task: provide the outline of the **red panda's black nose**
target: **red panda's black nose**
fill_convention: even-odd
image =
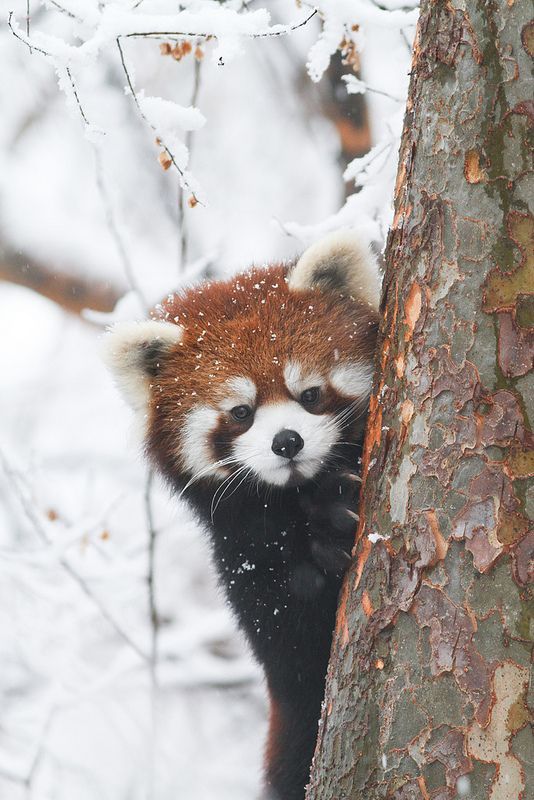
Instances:
[[[275,454],[291,460],[304,446],[304,442],[301,436],[294,430],[282,430],[274,436],[271,449]]]

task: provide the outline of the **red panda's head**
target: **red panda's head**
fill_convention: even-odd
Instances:
[[[324,468],[335,464],[341,448],[354,444],[361,435],[372,381],[373,359],[377,327],[378,277],[370,252],[348,232],[338,232],[308,249],[293,268],[278,266],[248,271],[227,281],[206,283],[167,298],[150,321],[115,325],[107,340],[107,358],[128,401],[145,418],[147,450],[167,476],[174,476],[181,483],[194,480],[223,480],[234,474],[270,485],[287,486],[308,481]]]

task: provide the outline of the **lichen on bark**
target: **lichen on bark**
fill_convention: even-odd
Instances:
[[[395,214],[387,245],[382,324],[364,455],[363,503],[354,561],[342,593],[308,800],[374,800],[378,798],[452,800],[468,779],[471,798],[522,800],[534,784],[532,748],[527,697],[533,630],[534,533],[531,520],[533,503],[532,362],[534,351],[534,224],[528,201],[532,196],[531,135],[534,112],[531,95],[533,25],[527,0],[424,0],[419,21],[395,195]],[[385,536],[371,544],[368,534]]]

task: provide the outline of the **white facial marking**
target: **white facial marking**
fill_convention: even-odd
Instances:
[[[251,379],[240,376],[226,380],[224,388],[229,394],[219,404],[221,409],[228,411],[237,405],[241,405],[245,404],[254,407],[256,399],[257,391],[254,383]]]
[[[332,369],[329,376],[331,385],[343,396],[356,398],[368,396],[371,392],[373,375],[373,365],[369,362],[361,362],[339,365]]]
[[[324,379],[316,372],[306,372],[300,363],[295,361],[288,361],[284,369],[284,380],[287,387],[291,394],[295,397],[299,397],[304,390],[310,388],[324,385]]]
[[[214,460],[209,441],[209,434],[214,431],[217,426],[219,418],[217,410],[208,406],[199,405],[191,409],[187,414],[181,431],[180,444],[180,454],[185,468],[194,475],[201,472],[203,476],[216,475],[223,476],[227,475],[227,471],[214,465]]]
[[[235,440],[233,453],[242,464],[249,466],[255,475],[270,484],[284,486],[293,475],[293,466],[297,468],[299,480],[309,480],[321,469],[340,434],[340,428],[329,415],[315,415],[305,411],[295,400],[286,402],[264,405],[257,410],[253,425]],[[271,448],[274,436],[282,430],[295,430],[305,442],[302,450],[290,461],[274,453]]]

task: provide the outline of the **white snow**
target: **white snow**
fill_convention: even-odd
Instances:
[[[365,82],[359,79],[353,74],[349,74],[342,76],[344,83],[345,81],[348,94],[364,94],[367,89]]]
[[[192,131],[199,130],[205,123],[205,118],[199,110],[190,106],[188,107],[183,107],[168,100],[156,97],[140,97],[139,100],[142,110],[162,133],[175,137],[179,131]]]
[[[457,792],[460,797],[465,797],[469,795],[471,788],[471,784],[469,776],[465,775],[461,776],[457,779],[456,786]]]
[[[147,477],[133,423],[98,355],[103,328],[114,321],[141,318],[147,306],[205,273],[227,275],[246,265],[293,257],[323,232],[355,221],[381,245],[388,225],[410,55],[406,42],[414,33],[409,1],[384,0],[393,17],[367,0],[319,2],[319,13],[306,25],[291,32],[313,9],[280,2],[248,6],[239,0],[186,0],[178,6],[169,0],[123,0],[102,4],[92,0],[70,0],[31,4],[29,38],[26,34],[26,4],[0,1],[3,19],[14,8],[13,24],[20,37],[51,54],[32,52],[4,26],[0,30],[3,78],[0,84],[0,244],[58,272],[115,286],[122,298],[113,312],[85,311],[81,320],[27,289],[0,282],[0,585],[0,797],[4,800],[175,800],[250,800],[258,791],[267,714],[264,684],[216,585],[204,534],[187,509],[156,480],[148,493],[156,531],[156,605],[162,621],[157,642],[157,692],[152,687],[149,661],[152,646],[147,579],[149,533],[145,500]],[[319,112],[322,98],[311,80],[303,94],[302,75],[308,60],[311,77],[319,78],[343,36],[361,48],[362,82],[395,98],[366,91],[376,150],[348,167],[347,177],[361,189],[344,202],[336,130]],[[203,49],[199,93],[193,94],[195,63],[191,53],[179,62],[158,52],[161,41],[128,35],[145,31],[178,33]],[[157,135],[171,147],[186,178],[159,165]],[[130,78],[147,125],[130,93],[115,40],[119,36]],[[178,200],[185,179],[183,222],[188,240],[183,260]],[[187,201],[201,183],[206,204],[192,208]]]
[[[376,532],[375,532],[368,534],[367,537],[371,543],[375,543],[381,540],[384,540],[389,537],[387,537]]]

